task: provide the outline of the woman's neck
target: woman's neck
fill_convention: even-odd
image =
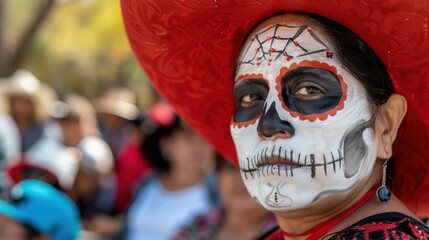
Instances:
[[[343,212],[362,199],[374,186],[378,185],[381,179],[381,167],[382,163],[380,162],[374,166],[373,173],[380,173],[380,174],[371,174],[368,179],[359,181],[353,186],[351,191],[343,194],[337,193],[318,200],[310,206],[304,209],[300,208],[300,209],[284,212],[274,212],[280,229],[287,233],[296,234],[301,234],[320,224],[325,224],[325,222],[340,215],[344,214]],[[368,200],[360,204],[359,207],[344,219],[334,226],[327,234],[339,231],[364,218],[375,214],[377,210],[382,212],[384,208],[377,202],[375,195]],[[284,239],[294,239],[296,240],[305,239],[309,236],[299,236],[301,237],[289,238]]]
[[[414,218],[416,217],[396,196],[392,195],[391,199],[385,203],[381,203],[378,201],[376,196],[373,196],[349,216],[336,225],[329,231],[325,235],[330,233],[334,233],[340,231],[357,222],[367,217],[378,214],[382,213],[391,212],[399,212]],[[335,216],[335,214],[325,215],[311,215],[311,217],[303,218],[288,219],[284,218],[280,216],[276,216],[280,227],[282,230],[291,233],[302,233],[315,226],[321,222],[325,221],[331,218],[328,216]],[[299,236],[301,237],[287,238],[284,239],[295,239],[299,240],[301,239],[305,239],[309,236]],[[337,214],[343,210],[339,210],[335,211],[331,211]],[[318,221],[317,217],[321,217]],[[300,227],[301,224],[304,227]]]
[[[340,230],[354,223],[349,221],[350,216],[354,215],[368,204],[369,199],[374,197],[375,190],[370,192],[369,192],[371,188],[366,187],[360,191],[356,191],[347,195],[347,197],[336,196],[336,201],[332,201],[332,198],[322,199],[315,205],[309,207],[304,210],[303,209],[275,214],[280,228],[285,232],[292,234],[302,234],[308,231],[315,230],[311,232],[317,231],[323,228],[327,229],[326,234]],[[285,238],[286,239],[305,239],[312,234],[310,232],[308,235],[302,236],[297,236]],[[368,215],[368,216],[374,213],[370,211],[365,211]]]
[[[337,213],[343,211],[341,210],[337,211],[333,210],[325,213],[315,214],[311,214],[302,216],[292,217],[285,217],[277,215],[276,214],[276,218],[280,228],[283,231],[294,234],[301,234],[305,232],[319,224],[335,216]],[[307,239],[308,235],[304,236],[300,236],[287,238],[288,239]]]

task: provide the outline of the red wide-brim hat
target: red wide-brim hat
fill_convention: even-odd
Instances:
[[[423,0],[290,0],[239,0],[122,0],[123,17],[131,45],[138,60],[155,86],[185,120],[219,150],[224,155],[237,164],[237,158],[229,127],[234,108],[233,91],[233,83],[236,58],[246,37],[257,24],[266,18],[280,12],[305,12],[320,15],[343,24],[357,34],[374,50],[384,63],[393,81],[396,92],[403,94],[408,102],[408,112],[402,124],[395,144],[394,153],[396,173],[394,191],[409,208],[421,216],[429,216],[429,25],[429,1]]]

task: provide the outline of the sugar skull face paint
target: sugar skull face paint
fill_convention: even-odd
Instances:
[[[299,21],[279,23],[264,27],[248,39],[242,49],[235,80],[234,93],[236,108],[231,124],[231,132],[237,150],[242,177],[250,194],[269,210],[292,210],[309,206],[330,193],[347,192],[358,182],[368,178],[373,168],[376,157],[376,144],[372,127],[374,123],[373,115],[363,87],[337,60],[330,42],[321,31]]]

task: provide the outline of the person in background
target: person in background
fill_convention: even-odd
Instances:
[[[15,123],[8,113],[1,110],[2,109],[0,106],[0,196],[7,191],[10,187],[11,182],[7,175],[7,166],[12,164],[18,160],[20,155],[21,146],[20,134],[18,129]]]
[[[143,153],[152,164],[156,170],[152,176],[148,176],[140,185],[136,195],[128,211],[126,218],[125,231],[121,239],[154,239],[159,240],[172,238],[182,225],[190,223],[195,216],[206,213],[217,201],[215,191],[207,177],[208,168],[214,162],[214,151],[203,139],[178,118],[169,106],[157,103],[148,112],[148,117],[152,122],[153,129],[151,134],[148,134],[143,144]]]
[[[0,92],[0,171],[4,170],[5,166],[6,166],[8,161],[15,161],[19,156],[21,152],[21,139],[18,127],[13,119],[7,111],[6,102]],[[0,81],[7,81],[0,79]]]
[[[217,155],[215,167],[217,173],[218,189],[219,195],[222,203],[220,207],[214,208],[206,214],[198,217],[189,225],[182,228],[175,238],[175,240],[188,240],[192,239],[205,240],[248,240],[253,239],[271,229],[277,225],[274,215],[269,212],[265,209],[252,198],[247,191],[243,182],[242,182],[239,170],[228,161],[221,156]]]
[[[0,110],[0,171],[6,167],[8,161],[15,161],[19,157],[20,153],[20,136],[19,131],[15,123],[9,114]]]
[[[101,238],[113,236],[120,228],[120,222],[116,217],[111,214],[113,205],[113,198],[115,190],[115,177],[113,173],[113,157],[106,143],[92,137],[86,137],[78,144],[78,148],[81,154],[81,159],[79,168],[74,186],[73,193],[80,211],[83,225],[86,231],[97,237]]]
[[[58,127],[49,121],[49,115],[47,111],[52,101],[57,100],[57,94],[49,85],[42,83],[31,73],[25,70],[17,70],[11,77],[1,83],[2,92],[6,98],[8,111],[14,120],[20,132],[21,138],[21,152],[25,152],[33,146],[38,140],[47,135],[54,138],[60,139],[61,137]]]
[[[136,97],[134,92],[129,88],[116,86],[105,89],[101,94],[100,97],[93,100],[94,105],[98,116],[100,130],[103,138],[110,147],[116,160],[123,149],[128,137],[128,127],[131,121],[136,119],[139,115],[140,111],[136,104]]]
[[[77,238],[80,230],[79,214],[75,205],[67,196],[48,184],[35,180],[25,180],[14,186],[10,192],[9,203],[0,199],[0,239],[9,240],[73,240]]]
[[[109,216],[113,206],[113,197],[115,190],[115,177],[113,171],[114,160],[112,152],[107,144],[99,135],[96,124],[96,117],[95,110],[91,102],[84,97],[73,93],[69,93],[62,96],[61,100],[53,102],[50,111],[50,116],[57,122],[61,129],[63,134],[63,144],[67,147],[72,148],[77,151],[79,159],[79,164],[72,190],[70,193],[76,202],[79,209],[85,230],[89,231],[101,236],[108,236],[116,233],[118,228],[115,220]]]
[[[113,162],[113,157],[109,147],[101,138],[97,136],[95,116],[95,112],[90,102],[83,97],[75,94],[65,94],[60,101],[54,101],[49,110],[50,115],[60,128],[62,135],[62,141],[46,137],[41,139],[24,154],[20,162],[10,168],[9,172],[15,183],[25,179],[37,179],[48,183],[67,193],[77,204],[86,233],[90,232],[99,235],[107,235],[115,233],[117,228],[114,220],[107,216],[112,207],[114,189]]]
[[[117,186],[115,196],[114,208],[116,212],[123,212],[128,208],[137,184],[148,174],[150,174],[153,169],[152,165],[148,161],[142,152],[140,147],[146,135],[145,126],[147,124],[145,116],[142,115],[130,123],[128,130],[128,140],[118,158],[116,165],[116,172]]]
[[[50,115],[58,124],[62,131],[64,146],[73,148],[78,152],[80,160],[76,181],[74,185],[74,191],[75,197],[79,199],[81,197],[85,198],[92,194],[91,200],[98,193],[100,189],[108,188],[112,188],[111,184],[115,181],[109,178],[113,178],[113,155],[107,143],[100,137],[97,129],[95,111],[91,102],[84,97],[73,93],[64,94],[61,101],[54,101],[50,110]],[[110,209],[113,201],[109,200],[110,203],[106,203],[104,208]]]

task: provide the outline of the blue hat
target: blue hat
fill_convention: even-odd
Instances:
[[[0,200],[0,214],[22,223],[30,226],[43,235],[47,235],[53,240],[71,240],[76,238],[80,229],[80,220],[78,210],[74,203],[64,194],[48,184],[35,180],[25,180],[16,185],[12,188],[10,196],[12,203],[8,203]]]

